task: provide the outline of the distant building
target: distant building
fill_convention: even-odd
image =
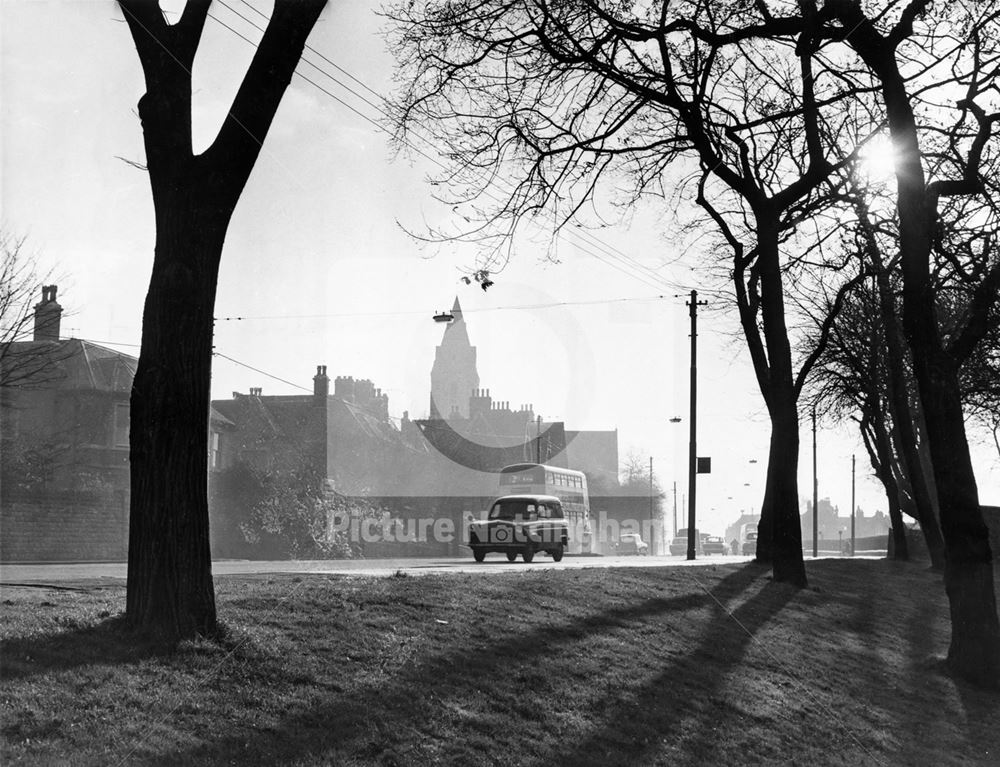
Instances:
[[[369,380],[343,376],[336,378],[332,395],[326,366],[317,366],[313,394],[266,396],[261,388],[250,388],[248,393],[233,392],[232,399],[214,400],[211,406],[230,423],[218,460],[221,469],[240,463],[263,469],[295,468],[308,471],[332,488],[359,495],[388,491],[386,478],[391,472],[387,463],[395,453],[405,449],[399,430],[392,423],[388,413],[388,397]]]
[[[311,394],[266,396],[260,386],[212,402],[209,425],[209,483],[213,498],[211,529],[214,556],[256,555],[243,537],[239,518],[224,510],[243,509],[239,488],[223,481],[239,467],[272,474],[287,473],[324,491],[366,499],[400,518],[433,517],[451,520],[459,537],[441,546],[421,539],[404,548],[370,546],[365,555],[460,553],[462,523],[481,512],[498,491],[498,470],[509,463],[539,461],[586,471],[599,509],[615,506],[618,487],[618,431],[567,431],[561,422],[543,422],[528,404],[513,409],[479,386],[476,355],[456,298],[453,322],[446,328],[431,373],[431,420],[413,421],[406,412],[399,423],[389,416],[389,398],[368,379],[339,376],[331,381],[325,366],[318,365]],[[8,345],[0,359],[0,526],[0,556],[4,561],[121,560],[127,557],[129,493],[129,400],[138,359],[88,341],[60,338],[61,311],[55,286],[46,286],[34,312],[33,340]],[[441,452],[441,437],[461,441],[457,450]]]
[[[829,498],[820,498],[817,507],[818,511],[816,522],[818,541],[837,541],[850,537],[851,525],[850,513],[841,516],[839,508],[833,504]],[[887,536],[891,527],[888,515],[882,511],[877,511],[871,516],[866,516],[860,508],[854,519],[855,538],[868,538]],[[803,543],[808,548],[811,544],[813,533],[813,505],[811,500],[806,500],[803,505],[805,510],[800,516]]]
[[[2,412],[3,472],[0,478],[5,489],[64,490],[98,486],[128,492],[129,398],[137,360],[133,357],[84,340],[59,338],[62,309],[56,299],[56,286],[44,286],[42,301],[35,306],[35,328],[32,340],[12,343],[5,349],[0,364],[4,370],[0,398]]]
[[[42,298],[34,308],[34,332],[31,340],[8,343],[0,357],[0,561],[27,561],[124,560],[127,555],[129,500],[129,453],[130,395],[138,360],[132,356],[86,340],[61,337],[62,311],[55,284],[42,287]],[[212,413],[209,460],[218,460],[222,434],[230,425],[217,413]]]
[[[43,286],[41,300],[34,308],[34,332],[31,340],[11,343],[2,349],[0,363],[0,561],[31,561],[97,559],[123,559],[127,548],[129,397],[137,359],[88,341],[60,338],[62,308],[57,299],[57,285]]]
[[[470,393],[479,389],[479,378],[477,370],[476,348],[470,342],[465,321],[457,296],[451,312],[454,319],[447,325],[440,345],[436,348],[435,357],[431,372],[430,419],[436,419],[457,417],[470,418]]]
[[[817,530],[818,534],[817,541],[818,547],[827,553],[835,551],[846,542],[850,540],[851,528],[851,519],[849,515],[841,516],[838,507],[833,504],[829,498],[821,498],[818,503]],[[890,529],[888,516],[883,511],[877,511],[872,515],[867,517],[859,507],[854,523],[855,540],[867,539],[864,544],[865,549],[876,548],[883,548]],[[801,507],[805,509],[800,515],[801,537],[804,551],[810,553],[812,549],[813,516],[811,500],[804,500]],[[740,533],[744,525],[749,525],[755,530],[761,519],[760,514],[751,514],[741,513],[740,517],[726,528],[725,537],[727,542],[740,538]]]
[[[494,399],[490,389],[481,387],[477,366],[477,349],[471,342],[467,325],[457,297],[451,312],[454,318],[444,331],[431,372],[430,418],[416,423],[424,437],[441,453],[453,459],[455,463],[486,472],[497,472],[506,465],[519,462],[536,462],[576,469],[587,473],[589,484],[601,492],[613,494],[618,487],[619,460],[617,430],[595,431],[567,430],[562,422],[547,422],[534,412],[533,404],[520,404],[512,408],[509,401]]]

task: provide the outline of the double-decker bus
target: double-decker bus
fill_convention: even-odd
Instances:
[[[529,494],[552,495],[560,500],[565,518],[569,524],[569,553],[579,553],[590,550],[590,508],[586,477],[583,472],[564,468],[534,463],[519,463],[502,468],[499,477],[499,490],[501,495]]]

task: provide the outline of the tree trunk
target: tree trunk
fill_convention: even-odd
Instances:
[[[796,404],[787,402],[771,411],[772,430],[769,448],[766,484],[761,521],[758,530],[758,542],[763,539],[770,542],[770,559],[775,582],[787,582],[802,587],[807,584],[802,551],[802,541],[798,499],[797,470],[799,451],[799,426]]]
[[[227,220],[207,223],[195,197],[187,210],[172,205],[158,218],[157,243],[152,276],[143,314],[143,343],[131,397],[131,501],[128,579],[126,613],[129,625],[169,638],[215,633],[216,614],[211,566],[207,489],[210,392],[214,303],[219,259]]]
[[[941,523],[946,549],[945,584],[950,604],[952,635],[948,656],[949,665],[960,676],[986,686],[1000,686],[1000,624],[997,617],[992,558],[988,529],[982,517],[977,487],[964,427],[957,367],[941,351],[920,356],[916,366],[935,475],[941,506]]]
[[[890,470],[885,470],[885,476],[883,482],[886,489],[887,502],[893,539],[893,559],[899,561],[908,561],[910,557],[906,528],[903,517],[899,491]]]
[[[784,298],[780,267],[777,219],[769,209],[757,215],[758,257],[761,291],[761,316],[769,366],[765,377],[758,371],[772,426],[765,491],[758,531],[758,562],[771,562],[774,581],[805,587],[807,583],[802,550],[801,526],[799,514],[797,475],[799,452],[799,428],[797,406],[797,393],[793,382],[791,352],[784,313]]]
[[[903,459],[901,469],[909,481],[918,519],[927,545],[933,569],[944,569],[944,548],[935,511],[936,504],[922,462],[918,453],[914,415],[910,407],[909,398],[906,382],[908,378],[905,351],[898,331],[895,302],[886,272],[878,254],[874,252],[872,260],[875,272],[887,352],[886,370],[890,410],[895,428],[897,452]]]
[[[885,489],[893,539],[893,559],[903,561],[910,560],[905,526],[903,521],[900,498],[901,492],[893,471],[893,461],[886,421],[879,411],[881,404],[878,398],[873,394],[870,399],[868,407],[869,413],[862,427],[862,433],[873,469]]]
[[[131,482],[129,550],[126,616],[128,625],[168,640],[216,631],[216,612],[211,567],[208,502],[208,440],[214,307],[220,259],[229,223],[311,30],[327,0],[302,0],[274,5],[272,16],[217,137],[204,153],[193,155],[191,128],[191,72],[211,0],[188,0],[179,19],[168,26],[158,5],[148,0],[119,0],[144,72],[146,92],[138,101],[156,222],[156,240],[152,274],[144,309],[142,345],[131,398],[130,470]]]

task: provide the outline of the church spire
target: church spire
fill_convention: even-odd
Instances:
[[[473,391],[479,387],[479,378],[476,366],[476,348],[471,344],[459,300],[456,296],[452,310],[453,320],[445,328],[440,345],[436,349],[431,375],[430,418],[447,418],[455,413],[464,418],[469,417],[469,400]]]
[[[458,297],[456,296],[451,313],[454,319],[446,326],[439,349],[447,346],[452,348],[467,347],[471,347],[467,329],[463,314]]]

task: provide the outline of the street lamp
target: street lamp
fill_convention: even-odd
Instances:
[[[657,553],[656,534],[654,519],[653,462],[653,457],[650,455],[649,462],[649,509],[650,531],[650,553],[654,555]]]
[[[677,536],[677,483],[675,479],[673,482],[673,535]],[[668,420],[672,424],[677,424],[682,422],[681,417],[675,415]],[[674,444],[674,448],[676,448],[676,441]],[[675,449],[673,453],[677,453]]]

